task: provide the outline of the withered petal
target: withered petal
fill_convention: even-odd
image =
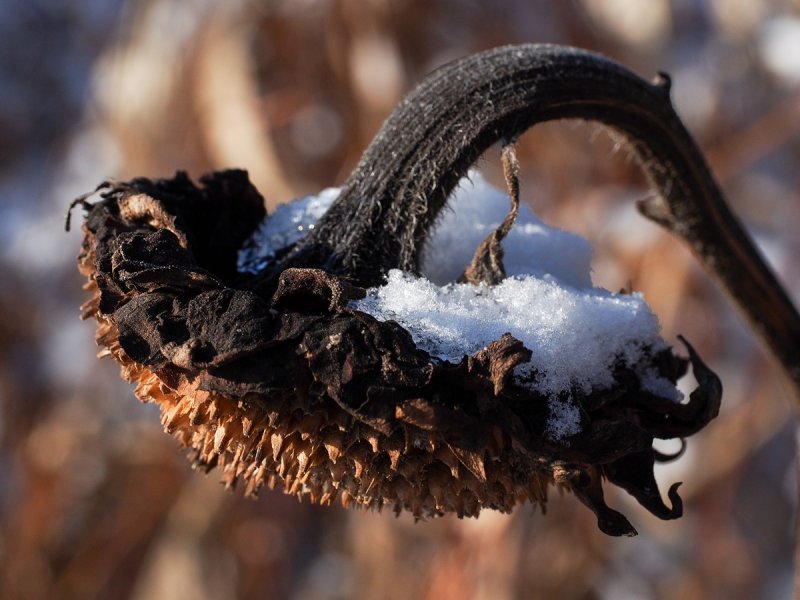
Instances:
[[[677,492],[680,483],[676,483],[671,486],[668,493],[672,507],[666,506],[661,497],[654,475],[655,452],[650,450],[624,456],[613,462],[603,466],[603,471],[608,480],[629,492],[643,506],[653,514],[664,520],[680,518],[683,511],[682,501]]]
[[[691,345],[682,335],[678,337],[687,349],[695,378],[699,385],[690,395],[689,401],[685,403],[677,403],[667,399],[649,395],[642,395],[642,409],[639,416],[640,424],[656,438],[669,439],[689,437],[699,431],[718,415],[721,403],[722,385],[719,377],[708,368]]]
[[[611,536],[624,536],[628,537],[637,535],[637,531],[624,515],[606,505],[602,488],[600,471],[597,467],[583,468],[578,466],[556,463],[554,467],[554,474],[557,481],[566,485],[578,499],[596,514],[599,530]]]

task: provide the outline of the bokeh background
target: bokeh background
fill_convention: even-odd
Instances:
[[[662,482],[684,481],[685,517],[661,523],[621,493],[610,492],[609,502],[630,516],[641,536],[615,540],[600,533],[589,510],[554,492],[546,516],[524,505],[508,516],[485,511],[478,520],[443,519],[415,524],[410,517],[315,507],[270,491],[251,501],[222,488],[215,474],[194,473],[175,441],[162,432],[156,408],[138,402],[110,359],[96,360],[92,322],[79,322],[78,307],[87,297],[74,264],[82,234],[62,230],[67,203],[108,177],[167,176],[182,168],[194,176],[231,165],[248,169],[270,207],[342,182],[394,104],[428,72],[446,61],[500,44],[556,41],[602,51],[649,78],[661,69],[672,74],[674,103],[706,154],[728,197],[797,302],[800,293],[800,3],[789,0],[571,0],[565,1],[489,0],[88,0],[72,3],[43,0],[0,0],[0,598],[247,598],[493,598],[790,598],[797,482],[791,388],[730,305],[678,243],[636,214],[633,201],[648,193],[630,154],[598,126],[573,121],[542,125],[521,138],[523,198],[548,222],[588,236],[596,247],[595,284],[642,291],[657,313],[668,341],[683,333],[725,382],[721,416],[692,440],[683,459],[658,469]],[[479,166],[499,183],[497,152],[490,152]]]

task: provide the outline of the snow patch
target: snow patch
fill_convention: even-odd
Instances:
[[[240,272],[257,273],[274,257],[277,251],[302,239],[309,231],[314,229],[315,224],[340,194],[340,188],[326,188],[316,195],[310,195],[286,204],[278,206],[273,213],[263,220],[259,227],[245,243],[238,256],[238,268]]]
[[[652,389],[659,389],[657,376],[645,366],[645,352],[667,347],[658,334],[659,328],[657,319],[639,294],[620,295],[598,288],[573,288],[549,275],[540,277],[525,275],[509,277],[494,287],[465,284],[434,285],[430,280],[392,269],[385,285],[370,289],[366,298],[352,303],[352,307],[372,315],[380,320],[394,319],[410,332],[416,344],[434,357],[456,363],[465,356],[479,351],[508,331],[534,353],[530,361],[515,367],[516,381],[552,398],[576,388],[584,394],[610,388],[614,382],[612,373],[615,362],[620,359],[639,372],[641,377],[652,381]]]

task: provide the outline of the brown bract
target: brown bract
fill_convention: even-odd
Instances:
[[[719,382],[688,345],[689,361],[661,351],[648,357],[654,369],[674,383],[691,361],[699,386],[687,403],[677,404],[644,391],[636,375],[619,361],[612,389],[587,396],[571,392],[581,412],[581,433],[560,442],[544,435],[551,408],[544,396],[514,383],[513,366],[530,359],[530,351],[508,334],[457,364],[437,360],[416,347],[409,333],[393,321],[383,322],[347,306],[350,299],[362,297],[365,291],[343,278],[316,268],[290,268],[281,273],[276,289],[265,292],[250,275],[236,273],[237,251],[265,214],[261,198],[242,171],[224,171],[202,177],[199,188],[181,173],[168,180],[102,184],[101,199],[89,209],[79,264],[92,297],[83,307],[83,316],[98,320],[97,342],[121,365],[122,376],[134,384],[139,399],[159,404],[164,428],[190,449],[196,466],[221,469],[227,486],[241,482],[250,495],[264,485],[319,503],[410,511],[419,519],[450,513],[475,517],[483,507],[507,512],[525,500],[544,507],[550,485],[572,492],[597,514],[599,527],[610,535],[635,535],[629,520],[603,502],[603,478],[628,491],[653,514],[664,519],[680,517],[683,508],[674,484],[669,491],[670,507],[663,502],[653,475],[653,438],[682,438],[697,432],[718,413],[721,389]]]

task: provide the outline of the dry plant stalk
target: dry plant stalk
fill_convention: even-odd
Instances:
[[[699,152],[670,105],[666,78],[651,84],[601,56],[569,48],[536,45],[500,48],[455,62],[436,72],[397,107],[346,183],[340,197],[307,237],[283,251],[256,276],[236,272],[237,251],[265,215],[262,198],[241,171],[218,172],[201,178],[199,187],[180,172],[172,179],[103,183],[98,203],[78,199],[88,211],[80,267],[92,296],[82,313],[99,321],[97,341],[119,364],[141,400],[160,404],[164,427],[192,450],[196,466],[219,467],[228,486],[242,480],[249,495],[266,485],[318,503],[407,510],[420,519],[450,512],[473,517],[483,508],[508,511],[524,500],[544,506],[550,485],[572,492],[596,513],[600,529],[611,535],[635,535],[632,524],[603,501],[603,478],[629,492],[654,515],[667,520],[683,514],[676,483],[669,490],[670,507],[663,502],[653,475],[654,462],[664,458],[652,448],[654,438],[686,438],[703,428],[718,412],[722,386],[687,343],[688,361],[667,351],[651,352],[647,360],[660,375],[674,383],[691,363],[699,385],[685,404],[675,403],[647,392],[631,369],[618,362],[613,389],[589,395],[572,392],[581,409],[582,431],[565,443],[543,435],[550,410],[545,396],[516,384],[511,373],[531,352],[509,334],[457,363],[439,362],[415,346],[410,334],[396,323],[380,321],[347,305],[394,267],[415,272],[428,230],[466,170],[493,142],[514,139],[538,121],[571,116],[598,120],[626,134],[660,197],[644,207],[645,213],[687,240],[704,263],[723,279],[747,309],[751,293],[789,313],[794,310],[726,206]],[[503,154],[513,205],[507,221],[482,246],[464,277],[471,282],[495,283],[503,277],[500,241],[511,226],[518,203],[515,158],[511,149]],[[766,324],[766,337],[785,335]],[[759,293],[748,290],[754,280],[764,285]],[[773,343],[781,359],[792,356]]]

